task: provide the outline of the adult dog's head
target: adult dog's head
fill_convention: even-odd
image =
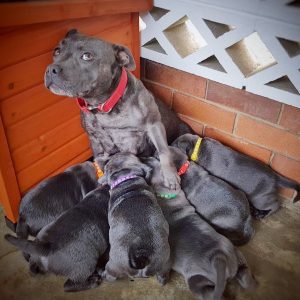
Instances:
[[[89,98],[97,97],[100,94],[109,93],[111,88],[120,76],[120,74],[123,66],[130,71],[135,69],[135,63],[132,55],[129,49],[124,46],[109,43],[94,37],[89,37],[79,33],[76,29],[72,29],[66,35],[64,39],[59,42],[53,53],[53,63],[48,66],[44,78],[46,87],[55,94],[72,97]]]

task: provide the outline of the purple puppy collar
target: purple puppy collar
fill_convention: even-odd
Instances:
[[[130,175],[123,176],[119,178],[110,185],[110,189],[112,189],[119,185],[119,184],[123,182],[137,177],[136,175],[132,175],[128,174]]]

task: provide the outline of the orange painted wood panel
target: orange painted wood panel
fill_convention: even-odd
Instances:
[[[6,216],[13,222],[17,222],[19,204],[20,198],[20,193],[18,185],[16,178],[14,167],[12,162],[6,138],[4,128],[0,117],[0,146],[1,144],[0,151],[0,196],[2,205],[3,205]]]
[[[87,18],[79,20],[72,20],[49,23],[43,23],[38,26],[34,24],[20,27],[1,36],[1,39],[5,40],[5,43],[0,43],[0,69],[19,62],[50,51],[54,48],[57,42],[63,38],[68,30],[75,28],[86,34],[91,35],[99,34],[101,32],[112,30],[121,27],[125,24],[130,24],[130,14],[121,14],[119,15],[111,15],[100,17]],[[22,45],[22,51],[20,51],[20,45]]]
[[[30,141],[36,138],[44,139],[42,135],[46,132],[51,130],[56,127],[62,123],[79,114],[79,109],[76,103],[70,99],[62,99],[57,102],[57,104],[51,106],[29,117],[6,129],[7,139],[8,139],[10,148],[12,152],[21,147]]]
[[[34,86],[43,83],[44,74],[46,67],[52,60],[52,52],[46,53],[10,66],[1,70],[0,71],[0,100],[2,100],[12,96]]]
[[[53,94],[46,89],[43,83],[16,95],[6,99],[0,102],[0,109],[2,113],[2,117],[3,121],[5,127],[8,127],[21,121],[42,110],[50,106],[55,104],[59,101],[63,100],[64,98]],[[71,99],[68,100],[72,101]]]
[[[62,147],[55,151],[51,153],[46,157],[29,166],[29,167],[17,173],[18,182],[19,184],[20,192],[23,193],[40,181],[48,176],[71,159],[75,158],[76,156],[80,154],[84,151],[89,149],[89,143],[85,132]]]
[[[69,119],[65,122],[41,135],[30,142],[22,146],[16,150],[12,152],[12,157],[15,167],[16,172],[18,172],[50,154],[52,152],[61,147],[73,139],[85,132],[81,126],[79,114],[74,117]]]
[[[111,1],[103,0],[81,0],[65,1],[53,0],[51,1],[35,1],[11,3],[4,3],[0,4],[0,27],[4,27],[20,25],[56,21],[70,19],[82,18],[112,14],[147,11],[151,9],[154,1],[144,0],[109,0]]]
[[[58,169],[56,170],[47,177],[51,177],[56,175],[62,172],[68,168],[69,167],[82,162],[92,157],[92,153],[90,148],[89,148],[82,153],[76,156],[76,157],[69,161]]]

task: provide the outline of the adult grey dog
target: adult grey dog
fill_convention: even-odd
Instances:
[[[245,259],[241,253],[237,250],[227,238],[219,234],[197,214],[194,208],[187,200],[182,190],[175,196],[170,198],[166,195],[173,195],[171,190],[167,190],[162,184],[161,175],[159,164],[154,165],[151,181],[155,190],[158,194],[158,200],[164,214],[169,224],[170,231],[169,238],[171,250],[171,259],[172,269],[183,275],[188,286],[196,299],[202,300],[212,299],[216,300],[221,299],[227,282],[228,281],[235,278],[243,288],[255,288],[256,282],[252,275]]]
[[[154,98],[152,94],[144,87],[143,83],[128,72],[135,69],[134,59],[129,49],[123,46],[109,43],[93,37],[85,36],[73,28],[54,50],[54,63],[48,66],[45,75],[45,85],[51,92],[60,95],[78,98],[78,103],[82,110],[81,116],[83,129],[88,133],[94,157],[102,157],[102,168],[108,157],[118,152],[130,152],[140,156],[149,156],[157,149],[163,169],[165,185],[174,189],[179,188],[180,180],[172,163],[167,145],[180,135],[190,131],[187,125],[181,122],[176,115],[161,102]]]
[[[86,160],[86,162],[72,166],[61,173],[45,180],[32,189],[22,198],[19,211],[19,219],[17,224],[16,233],[18,237],[26,239],[29,235],[36,236],[41,229],[53,221],[65,211],[71,208],[83,199],[87,193],[96,188],[97,184],[97,178],[95,169],[92,162]],[[28,256],[24,252],[24,256],[28,261]]]
[[[5,236],[6,240],[25,252],[30,254],[29,264],[32,273],[40,273],[51,272],[57,275],[61,275],[68,278],[64,285],[64,289],[68,292],[84,290],[98,286],[101,281],[101,271],[97,269],[102,256],[108,248],[108,237],[109,227],[107,218],[109,197],[108,187],[99,187],[92,191],[78,204],[69,210],[65,212],[54,221],[41,230],[34,241],[14,237],[9,234]]]
[[[150,168],[144,164],[134,155],[130,153],[116,153],[105,166],[105,176],[102,180],[106,180],[111,187],[108,218],[110,227],[109,234],[110,250],[109,259],[102,277],[110,281],[126,276],[132,277],[146,277],[155,275],[161,284],[165,284],[168,278],[170,263],[169,259],[170,251],[168,240],[169,227],[158,204],[155,196],[151,187],[146,183],[145,178],[149,176]]]
[[[200,166],[192,162],[188,162],[188,156],[179,149],[174,147],[170,147],[171,154],[176,167],[182,173],[181,178],[181,186],[187,199],[195,208],[198,214],[218,232],[230,239],[236,245],[241,245],[246,243],[250,240],[254,233],[252,225],[252,219],[248,201],[244,193],[234,188],[221,179],[211,175]],[[157,169],[160,168],[159,161],[153,158],[148,158],[145,163]],[[152,178],[152,184],[161,186],[161,178],[158,176]]]
[[[213,175],[218,177],[226,181],[235,187],[245,192],[248,199],[253,207],[253,215],[257,218],[262,218],[276,212],[280,206],[278,199],[278,187],[281,186],[291,188],[297,190],[297,195],[294,202],[300,200],[300,185],[295,182],[280,175],[273,171],[270,167],[255,159],[232,149],[213,139],[205,137],[201,141],[200,148],[196,156],[195,162],[200,165]],[[194,150],[197,141],[200,141],[198,135],[184,134],[174,141],[172,145],[178,147],[190,157]]]

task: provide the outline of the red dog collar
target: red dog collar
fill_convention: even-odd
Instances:
[[[127,74],[125,68],[122,68],[122,72],[120,80],[118,85],[116,89],[108,99],[103,103],[96,107],[93,107],[89,106],[85,100],[81,98],[77,98],[77,103],[80,109],[84,112],[89,112],[94,109],[96,109],[100,112],[108,113],[112,110],[119,100],[123,95],[126,87],[128,78],[127,79]]]
[[[179,169],[177,173],[180,177],[181,175],[185,174],[189,167],[190,163],[189,161],[186,161]]]

